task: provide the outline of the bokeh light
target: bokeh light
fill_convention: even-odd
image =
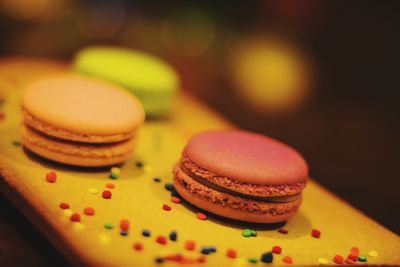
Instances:
[[[77,27],[82,34],[90,38],[97,39],[105,38],[110,37],[114,35],[119,31],[122,26],[124,22],[125,16],[125,8],[124,1],[120,0],[108,1],[100,0],[93,4],[93,3],[86,5],[81,6],[80,8],[76,10],[76,21]]]
[[[23,20],[27,19],[31,19],[39,15],[45,8],[48,1],[46,0],[0,0],[1,6],[5,14],[14,19],[19,19]]]
[[[236,45],[232,51],[230,65],[230,77],[239,97],[257,111],[261,113],[275,113],[292,111],[299,107],[305,102],[310,90],[310,67],[304,55],[297,50],[282,39],[273,37],[265,38],[251,37],[244,39]]]
[[[176,53],[187,56],[196,56],[207,50],[211,45],[215,37],[216,31],[216,27],[214,21],[204,11],[197,9],[187,9],[183,10],[179,10],[171,14],[162,25],[161,32],[163,41],[167,47]]]

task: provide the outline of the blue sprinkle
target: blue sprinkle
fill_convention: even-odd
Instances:
[[[150,237],[151,236],[151,232],[149,230],[145,229],[142,230],[142,235],[146,237]]]
[[[154,176],[153,181],[158,183],[161,182],[161,178],[159,177],[155,177]]]
[[[177,192],[175,188],[171,191],[171,196],[176,197],[180,197],[179,193]]]
[[[166,183],[165,185],[165,189],[172,192],[174,189],[175,189],[173,184],[171,183]]]
[[[177,232],[175,231],[171,231],[169,235],[170,240],[172,241],[176,241],[177,239]]]
[[[204,246],[203,248],[202,246],[201,252],[202,254],[207,255],[211,253],[215,253],[217,250],[218,249],[214,246]]]
[[[273,259],[273,255],[272,252],[265,252],[267,253],[263,253],[261,256],[261,259],[260,260],[265,263],[272,263]]]
[[[120,234],[122,236],[127,236],[128,234],[128,232],[126,231],[121,231]]]

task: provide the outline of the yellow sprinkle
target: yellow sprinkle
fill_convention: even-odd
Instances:
[[[145,172],[149,173],[153,172],[153,167],[152,167],[149,165],[145,165],[143,169],[144,169]]]
[[[119,175],[121,170],[120,168],[116,167],[112,167],[110,172],[114,174]]]
[[[323,258],[318,258],[318,260],[319,264],[324,265],[329,263],[329,261],[327,259]]]
[[[378,256],[378,252],[376,251],[369,251],[368,254],[368,256],[373,257],[377,257]]]
[[[95,188],[89,188],[89,190],[88,190],[90,194],[98,194],[99,193],[99,189]]]
[[[79,230],[83,230],[85,227],[85,225],[79,222],[75,222],[74,224],[73,222],[74,229]]]
[[[244,266],[246,265],[247,267],[247,260],[243,258],[236,258],[234,262],[234,266]]]
[[[111,239],[109,236],[103,233],[100,233],[98,237],[99,237],[99,239],[100,243],[106,245],[110,243]]]
[[[64,213],[67,217],[70,217],[74,212],[70,209],[66,209],[65,208]]]

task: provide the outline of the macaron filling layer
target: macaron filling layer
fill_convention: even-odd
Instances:
[[[301,203],[302,200],[301,195],[291,202],[279,203],[269,202],[261,200],[256,200],[234,195],[216,190],[201,183],[186,174],[182,169],[178,163],[173,169],[175,182],[179,183],[181,185],[191,194],[202,199],[214,204],[217,204],[237,210],[254,213],[276,215],[291,213],[296,211]]]
[[[258,185],[240,182],[231,179],[227,177],[221,176],[205,169],[195,163],[183,152],[181,160],[181,168],[191,177],[197,176],[203,181],[208,181],[209,183],[234,193],[243,195],[247,197],[249,196],[258,198],[258,199],[274,197],[283,197],[294,196],[299,195],[306,185],[306,181],[291,184],[275,185]]]

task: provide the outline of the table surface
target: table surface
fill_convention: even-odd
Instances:
[[[21,119],[19,108],[21,86],[7,89],[5,102],[2,108],[7,117],[0,124],[0,191],[69,259],[74,263],[101,266],[155,266],[155,257],[181,254],[189,261],[200,256],[200,246],[211,245],[217,246],[217,252],[207,256],[204,265],[214,266],[243,265],[254,265],[246,261],[250,257],[258,257],[276,245],[282,246],[282,254],[274,256],[274,263],[281,264],[284,256],[291,256],[294,265],[318,265],[318,258],[325,258],[332,265],[332,258],[337,254],[347,257],[351,247],[357,246],[365,256],[370,251],[378,251],[378,257],[367,257],[368,264],[400,264],[400,238],[353,208],[311,180],[304,192],[304,201],[297,215],[283,226],[290,231],[285,235],[276,230],[283,225],[256,225],[236,222],[208,214],[208,219],[204,221],[196,219],[197,209],[185,203],[179,204],[171,203],[169,192],[164,189],[164,184],[172,180],[171,167],[179,158],[181,150],[192,134],[207,129],[232,128],[231,124],[183,92],[179,96],[169,119],[148,120],[140,132],[138,149],[134,156],[122,166],[120,178],[116,180],[108,179],[109,169],[91,169],[75,168],[57,164],[40,158],[24,150],[13,142],[19,140],[19,126]],[[159,234],[167,237],[172,230],[177,230],[178,240],[174,242],[169,240],[165,246],[154,241]],[[128,236],[121,236],[119,230],[120,219],[129,219],[131,225]],[[101,198],[106,183],[114,183],[113,197],[108,200]],[[245,228],[257,229],[257,237],[245,238],[240,235]],[[44,178],[47,173],[53,170],[57,173],[57,183],[47,183]],[[184,246],[186,240],[194,240],[198,246],[195,251],[185,251]],[[69,218],[71,212],[80,212],[82,219],[80,223],[71,222]],[[94,216],[84,216],[82,210],[86,207],[92,207],[97,211]],[[224,254],[229,247],[237,251],[236,259],[229,258]],[[320,238],[314,238],[309,234],[314,227],[322,232]],[[137,242],[143,243],[143,251],[134,251],[131,246]],[[59,202],[69,202],[71,210],[59,209]],[[141,235],[142,229],[150,229],[152,236],[147,238]],[[172,211],[166,211],[161,208],[163,204],[171,205]],[[104,228],[105,223],[112,223],[114,228],[110,230]],[[135,167],[138,161],[144,163],[144,168]],[[160,183],[152,181],[155,176],[162,178]]]

